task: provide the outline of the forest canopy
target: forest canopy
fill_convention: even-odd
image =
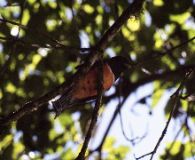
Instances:
[[[191,0],[101,0],[82,0],[63,1],[57,0],[0,0],[0,7],[0,159],[4,160],[15,159],[61,159],[68,160],[77,159],[82,147],[86,147],[86,152],[81,159],[103,159],[108,160],[133,158],[137,160],[146,158],[168,160],[188,160],[195,159],[195,52],[195,1]],[[73,81],[83,75],[76,76],[80,67],[83,74],[98,60],[107,59],[115,56],[122,56],[129,60],[130,66],[120,77],[109,91],[102,94],[100,89],[98,98],[94,102],[72,107],[65,111],[56,118],[51,102],[61,91],[68,81],[73,77]],[[148,119],[156,113],[154,111],[161,101],[163,96],[169,94],[169,98],[166,103],[162,113],[166,120],[154,148],[149,153],[141,152],[137,156],[132,149],[137,146],[137,142],[147,138],[147,133],[141,137],[137,136],[131,137],[124,131],[135,130],[122,121],[132,121],[131,116],[124,120],[123,114],[124,106],[129,97],[136,94],[138,88],[143,94],[138,96],[133,106],[128,106],[128,115],[135,114],[137,107],[140,112],[147,113]],[[130,145],[119,144],[121,139],[109,135],[110,130],[117,120],[120,121],[119,131]],[[111,114],[108,107],[113,101],[117,102],[116,107],[112,106],[113,114],[107,124],[106,130],[101,130],[104,136],[99,136],[97,131],[105,123],[103,117]],[[165,144],[164,140],[171,120],[174,125],[179,126],[177,130],[171,131],[174,136],[170,142]],[[93,140],[98,137],[99,144],[93,149],[91,142],[85,146],[86,139]],[[152,91],[149,95],[145,95],[145,84],[149,84]],[[157,152],[161,143],[165,146],[162,152]],[[93,127],[89,132],[90,121]],[[138,105],[142,105],[141,110]],[[136,126],[142,128],[145,126]],[[146,133],[150,131],[146,129]],[[100,105],[101,95],[102,100]]]

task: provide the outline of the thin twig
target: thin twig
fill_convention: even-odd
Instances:
[[[178,130],[174,138],[173,141],[171,144],[168,150],[171,151],[172,148],[172,149],[179,135],[185,126],[185,122],[181,125],[180,129]],[[185,119],[187,119],[187,115]],[[186,120],[185,120],[186,121]]]
[[[115,120],[119,112],[119,111],[122,107],[126,100],[126,98],[124,98],[120,105],[118,105],[114,112],[113,116],[106,130],[100,143],[98,147],[92,151],[91,152],[97,151],[101,151],[107,136],[113,123]]]
[[[19,38],[17,40],[17,43],[18,41],[17,45],[21,45],[26,47],[29,48],[33,48],[37,49],[41,48],[50,49],[54,49],[69,50],[74,50],[82,52],[88,52],[92,50],[92,48],[75,47],[71,46],[64,45],[59,42],[55,41],[59,44],[57,45],[44,44],[30,43]],[[16,38],[11,36],[9,37],[4,37],[0,36],[0,40],[4,41],[9,42],[15,41]]]
[[[120,124],[123,135],[127,141],[131,142],[132,144],[132,140],[126,135],[124,128],[124,124],[123,123],[121,110],[120,109],[119,114]],[[119,104],[117,104],[121,106],[121,101],[119,96],[118,100],[119,98]]]
[[[171,143],[169,148],[165,150],[165,155],[164,159],[167,159],[169,155],[169,154],[174,146],[177,139],[181,132],[185,126],[186,121],[188,117],[186,116],[184,121],[180,128],[177,132],[172,142],[173,143]]]
[[[118,0],[114,0],[114,10],[115,16],[114,14],[115,18],[116,19],[117,19],[119,15],[118,2]]]
[[[12,58],[12,57],[15,52],[17,40],[19,39],[19,36],[21,28],[20,26],[21,26],[22,19],[23,15],[24,7],[26,3],[26,0],[25,0],[22,5],[21,8],[20,18],[19,23],[21,25],[18,25],[18,30],[17,34],[11,42],[12,43],[11,47],[12,45],[10,52],[9,51],[9,56],[8,58],[1,68],[0,73],[0,77],[2,78],[7,69],[10,65]],[[1,17],[0,19],[1,21]]]
[[[151,155],[150,160],[152,160],[154,155],[156,152],[166,133],[171,120],[173,115],[175,111],[178,106],[179,101],[180,99],[180,95],[183,89],[183,87],[188,77],[191,75],[192,71],[192,70],[188,72],[187,72],[182,82],[181,82],[179,87],[178,88],[171,97],[172,99],[173,97],[174,103],[174,104],[170,112],[168,119],[164,128],[159,139],[158,140],[158,141],[153,150],[153,151],[143,155],[135,159],[137,160],[141,159],[147,156]]]
[[[121,110],[119,110],[119,116],[120,124],[122,132],[123,135],[125,139],[133,145],[135,145],[136,141],[140,140],[138,141],[140,141],[144,138],[146,137],[147,133],[147,132],[142,136],[141,137],[129,138],[126,133],[124,127],[122,116]],[[122,84],[121,80],[120,78],[119,84],[118,91],[119,89],[118,101],[118,105],[121,106],[122,104],[121,98],[122,94],[121,84]]]
[[[123,121],[122,118],[121,111],[119,111],[119,116],[120,120],[121,128],[124,138],[134,146],[136,144],[140,142],[147,136],[147,132],[146,132],[141,136],[139,137],[129,138],[125,132],[124,127]]]
[[[155,149],[154,147],[153,151],[150,152],[141,156],[136,158],[136,160],[138,160],[150,155],[151,155],[151,156],[150,160],[152,160],[154,155],[155,154],[157,150],[160,145],[160,144],[164,137],[167,131],[167,129],[171,120],[173,114],[177,106],[179,101],[179,97],[177,96],[175,100],[175,103],[169,115],[169,117],[166,123],[165,127],[162,132],[160,137],[156,145],[155,144]]]
[[[20,28],[26,30],[31,30],[29,31],[33,30],[42,35],[48,39],[52,42],[54,43],[54,45],[52,44],[47,45],[46,43],[46,45],[34,44],[28,44],[28,43],[21,40],[24,44],[31,45],[31,47],[40,48],[45,48],[56,49],[60,49],[75,50],[83,52],[87,52],[91,51],[91,48],[86,48],[76,47],[65,45],[60,42],[59,41],[54,39],[50,36],[44,33],[39,31],[39,30],[29,28],[26,26],[16,22],[9,20],[8,20],[4,17],[2,18],[0,18],[0,21],[3,23],[10,23],[10,24],[19,26]],[[5,37],[1,37],[1,39],[6,40],[6,38]],[[11,37],[7,39],[7,40],[11,39]]]
[[[192,138],[193,134],[191,133],[191,129],[188,124],[188,119],[190,115],[189,115],[193,109],[194,106],[193,105],[189,105],[187,111],[186,122],[185,120],[186,129],[189,135],[189,139],[192,146],[191,149],[191,155],[193,160],[195,160],[195,146],[192,144],[195,144],[195,139]]]
[[[153,54],[151,57],[151,55],[147,58],[145,57],[141,60],[139,62],[135,63],[135,66],[133,67],[139,67],[141,68],[144,64],[148,63],[153,60],[157,58],[162,57],[175,50],[176,49],[177,49],[189,43],[190,42],[194,41],[195,40],[195,36],[194,36],[189,39],[180,43],[179,44],[172,47],[173,48],[168,49],[163,52],[158,52],[157,54]]]

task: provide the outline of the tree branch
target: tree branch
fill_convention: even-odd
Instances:
[[[120,29],[123,24],[132,16],[136,16],[140,14],[142,7],[143,4],[145,0],[133,0],[135,1],[131,4],[129,6],[115,22],[105,33],[104,35],[97,44],[96,47],[97,45],[99,49],[104,50],[106,47],[108,43],[109,42],[113,39],[116,34]]]
[[[78,160],[84,160],[85,158],[85,154],[88,147],[89,142],[93,131],[93,129],[96,123],[98,116],[98,112],[100,108],[102,100],[103,90],[103,60],[100,60],[101,62],[98,67],[99,67],[98,78],[99,76],[98,81],[97,88],[98,94],[94,110],[93,111],[93,112],[90,125],[87,132],[82,148],[77,158],[75,159]]]

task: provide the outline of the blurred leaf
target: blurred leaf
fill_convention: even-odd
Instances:
[[[178,23],[182,25],[182,23],[183,25],[190,16],[190,13],[188,12],[185,13],[177,15],[170,15],[170,19],[173,21]]]
[[[72,158],[76,156],[75,152],[74,152],[70,149],[68,149],[64,152],[63,153],[61,156],[62,159],[67,159],[65,160],[73,159],[75,158]]]
[[[161,83],[158,81],[156,81],[153,83],[154,87],[154,95],[153,93],[151,99],[152,97],[152,104],[151,105],[153,109],[156,105],[157,105],[165,91],[162,87]]]
[[[13,84],[9,82],[6,87],[6,91],[10,93],[15,93],[16,92],[16,88]]]
[[[88,4],[83,5],[82,7],[86,13],[91,14],[94,12],[94,8],[90,5]]]
[[[187,142],[186,144],[185,142],[185,147],[184,156],[185,158],[189,158],[193,156],[192,153],[194,152],[195,144],[195,143],[191,142]]]
[[[128,27],[130,31],[138,31],[140,27],[140,21],[135,19],[132,19],[132,18],[128,20],[127,23],[127,27]]]
[[[116,142],[116,139],[113,137],[109,137],[111,136],[107,137],[107,138],[103,147],[104,147],[104,150],[108,152],[112,150],[113,147]]]
[[[63,113],[60,117],[59,115],[59,120],[62,126],[64,126],[71,125],[73,122],[71,115],[67,113]]]
[[[12,144],[13,136],[11,134],[10,135],[6,135],[4,139],[0,142],[0,151],[4,150],[2,149],[5,148],[10,145],[11,142]]]
[[[20,22],[24,25],[28,25],[27,24],[30,18],[30,15],[29,10],[26,9],[22,12],[24,12],[23,15],[22,22]]]
[[[116,139],[113,137],[107,137],[106,141],[103,147],[105,152],[107,152],[106,160],[113,159],[123,159],[127,156],[126,155],[130,150],[128,146],[120,145],[116,147]]]
[[[153,3],[155,6],[163,6],[164,3],[163,0],[154,0]]]
[[[177,67],[176,66],[173,62],[168,56],[164,56],[162,59],[162,61],[166,64],[167,64],[168,67],[172,70],[173,70]]]
[[[9,159],[13,159],[13,154],[12,156],[13,149],[13,145],[11,142],[9,145],[4,148],[4,149],[0,151],[1,155],[0,153],[0,159],[4,159],[2,160],[6,159],[5,160]]]
[[[21,143],[14,143],[14,147],[13,156],[14,159],[18,159],[16,158],[20,156],[19,155],[23,152],[24,152],[25,148],[23,144]]]

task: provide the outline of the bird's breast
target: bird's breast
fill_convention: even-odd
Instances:
[[[97,67],[93,67],[95,68],[90,69],[87,74],[80,79],[76,85],[74,90],[73,95],[75,99],[83,99],[95,96],[97,95],[97,87],[98,71]],[[113,73],[111,69],[108,64],[104,64],[103,67],[103,89],[106,90],[110,88],[113,84],[115,80],[114,74]]]

